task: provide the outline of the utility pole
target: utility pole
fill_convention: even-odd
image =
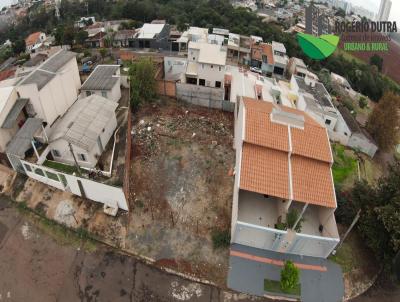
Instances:
[[[80,168],[77,162],[73,149],[72,145],[70,142],[68,143],[70,150],[70,151],[73,157],[75,163],[76,169],[77,167],[77,171],[78,173],[80,177],[81,175],[81,173]]]
[[[339,244],[334,251],[334,253],[336,253],[336,249],[337,250],[341,247],[343,243],[346,238],[357,222],[359,220],[361,212],[361,208],[357,213],[350,226],[344,235]]]

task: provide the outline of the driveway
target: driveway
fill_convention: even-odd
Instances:
[[[36,220],[19,213],[4,196],[0,196],[0,301],[59,302],[90,301],[137,301],[141,302],[164,301],[202,301],[206,302],[227,301],[266,301],[235,293],[212,286],[190,281],[182,277],[170,274],[157,268],[143,263],[135,258],[120,254],[105,247],[98,245],[93,253],[84,248],[82,243],[75,246],[58,243],[51,234],[38,228]]]

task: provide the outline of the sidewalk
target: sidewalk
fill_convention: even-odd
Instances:
[[[228,278],[228,287],[238,291],[259,296],[265,296],[264,285],[264,279],[280,280],[280,272],[285,260],[291,260],[300,270],[301,296],[301,301],[314,302],[336,302],[341,301],[344,294],[344,287],[342,273],[340,266],[328,260],[318,258],[279,253],[250,247],[232,243],[230,251],[230,262]]]

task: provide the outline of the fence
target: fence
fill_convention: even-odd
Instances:
[[[174,81],[170,81],[159,79],[161,80],[157,80],[157,93],[161,95],[171,97],[176,98],[176,86]]]
[[[129,210],[126,198],[123,189],[121,188],[108,185],[72,175],[57,171],[53,169],[46,167],[30,163],[20,159],[21,166],[24,170],[24,173],[29,176],[29,177],[56,188],[98,202],[105,204],[112,207],[118,206],[117,207],[127,211]]]
[[[190,84],[180,83],[176,83],[176,97],[180,100],[182,100],[192,104],[210,108],[218,109],[233,112],[234,110],[234,104],[224,100],[224,88],[216,88],[200,86]]]

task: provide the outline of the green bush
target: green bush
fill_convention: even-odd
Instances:
[[[368,102],[366,98],[362,96],[361,96],[359,100],[359,107],[362,109],[366,108],[368,104]]]
[[[212,236],[213,248],[215,249],[228,247],[230,244],[230,234],[229,230],[215,230],[212,232]]]
[[[296,288],[299,282],[299,269],[294,265],[292,261],[286,261],[284,266],[281,272],[281,277],[280,284],[282,291],[286,292]]]
[[[296,222],[299,217],[299,214],[297,210],[295,209],[291,209],[286,215],[286,223],[288,228],[293,229],[294,226]],[[296,232],[301,232],[302,224],[302,223],[304,220],[305,219],[301,218],[297,225],[295,229]]]

